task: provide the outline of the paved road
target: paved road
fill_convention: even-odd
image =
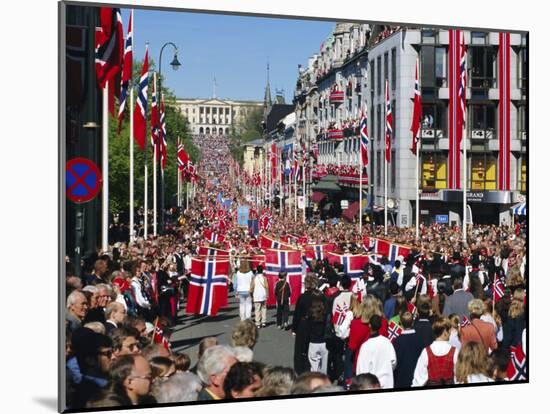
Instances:
[[[179,313],[177,325],[173,327],[173,333],[171,338],[172,350],[186,352],[191,359],[191,367],[197,362],[198,346],[202,339],[209,336],[216,336],[220,344],[231,344],[232,329],[239,320],[239,313],[238,302],[235,298],[233,293],[230,294],[228,307],[221,310],[216,317],[187,315],[182,308]],[[279,330],[276,325],[275,307],[267,311],[268,322],[266,327],[260,329],[258,341],[254,349],[254,356],[255,360],[271,365],[278,365],[293,367],[293,359],[294,337],[290,331]],[[251,315],[254,319],[254,309]]]

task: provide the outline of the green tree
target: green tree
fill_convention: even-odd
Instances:
[[[233,158],[239,162],[242,166],[243,160],[243,152],[244,154],[243,144],[258,138],[262,137],[263,133],[262,125],[263,117],[263,108],[253,108],[252,110],[248,111],[245,117],[238,123],[236,127],[232,127],[229,139],[230,148]]]
[[[119,213],[128,211],[129,201],[129,185],[130,167],[129,163],[130,113],[129,107],[130,103],[128,98],[125,114],[120,133],[117,133],[118,121],[115,117],[110,119],[109,144],[109,185],[110,211]],[[165,188],[165,207],[175,205],[173,196],[177,193],[177,141],[179,136],[186,150],[194,163],[198,162],[200,155],[198,148],[192,142],[187,121],[176,106],[175,95],[163,85],[165,112],[165,120],[167,132],[167,152],[166,169],[164,174]],[[142,206],[144,198],[144,153],[135,142],[134,147],[134,207]],[[151,131],[150,120],[153,77],[150,75],[148,93],[147,134],[146,145],[148,169],[149,207],[152,208],[153,190],[153,155],[150,140]],[[134,79],[139,79],[142,62],[134,62]],[[155,69],[154,62],[150,61],[149,65],[150,71]],[[137,88],[134,93],[134,105],[137,98]],[[160,167],[157,163],[158,173],[160,175]],[[160,110],[160,94],[158,104]]]

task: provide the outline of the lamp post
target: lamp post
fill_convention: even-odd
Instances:
[[[170,42],[166,42],[162,47],[160,51],[159,62],[159,68],[158,91],[162,96],[162,55],[165,47],[169,45],[174,48],[174,56],[170,64],[174,70],[178,70],[181,65],[178,59],[178,48],[174,43]],[[164,198],[165,192],[164,179],[164,175],[161,171],[160,178],[161,182],[159,187],[160,195],[160,215],[159,219],[160,225],[160,234],[164,234],[165,224],[165,217]],[[158,103],[160,109],[160,99]],[[155,164],[158,160],[154,160]]]

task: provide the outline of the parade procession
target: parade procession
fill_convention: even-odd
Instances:
[[[276,84],[281,62],[262,62],[260,100],[219,98],[215,78],[210,98],[193,98],[175,82],[202,61],[186,56],[186,48],[172,38],[145,38],[148,10],[67,5],[65,64],[66,225],[63,278],[65,407],[72,410],[171,403],[410,388],[527,381],[527,314],[528,294],[527,226],[526,41],[524,33],[353,23],[323,23],[331,32],[302,58],[307,63],[292,67],[293,87],[289,104],[280,88],[272,99],[271,81]]]

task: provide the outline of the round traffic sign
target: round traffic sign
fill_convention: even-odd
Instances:
[[[68,199],[76,203],[84,203],[93,199],[99,192],[101,188],[102,180],[101,172],[93,162],[85,158],[80,157],[69,160],[66,165],[66,194]]]

